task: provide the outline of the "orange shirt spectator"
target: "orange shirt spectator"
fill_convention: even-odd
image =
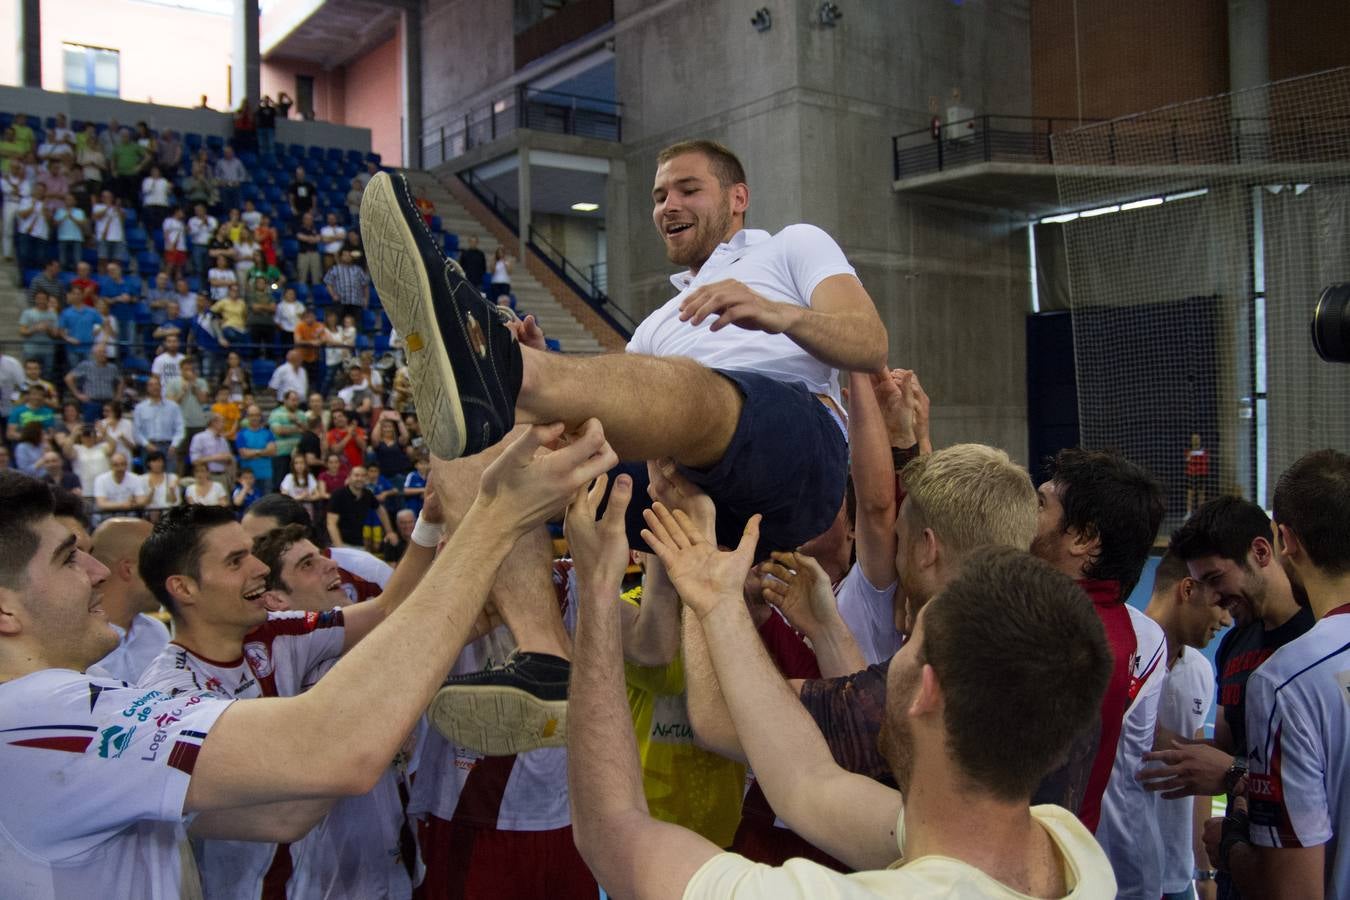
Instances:
[[[224,436],[233,441],[237,434],[238,425],[242,415],[241,405],[227,398],[217,400],[211,407],[211,413],[222,417],[225,426],[223,432]]]
[[[319,355],[318,347],[323,344],[326,331],[325,325],[313,316],[312,311],[307,309],[306,313],[296,325],[294,333],[295,344],[301,349],[303,363],[311,364],[317,362]]]

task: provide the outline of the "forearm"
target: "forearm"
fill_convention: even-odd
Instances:
[[[334,546],[346,546],[341,536],[336,515],[330,514],[327,521],[327,528],[330,540]]]
[[[380,777],[449,671],[472,629],[498,569],[517,536],[499,514],[476,504],[426,578],[388,619],[355,647],[309,691],[295,698],[234,704],[203,746],[196,774],[201,775],[203,763],[214,762],[211,779],[192,778],[186,810],[367,792]],[[265,759],[305,759],[307,765],[281,770],[265,765]],[[234,727],[219,728],[233,717]]]
[[[703,749],[743,763],[746,757],[718,681],[701,624],[691,609],[683,611],[682,646],[686,688],[686,705],[695,744]]]
[[[849,378],[849,418],[848,422],[850,463],[856,501],[856,544],[858,563],[871,585],[885,586],[896,581],[896,541],[895,526],[897,511],[894,467],[886,425],[869,376],[855,371]]]
[[[836,615],[822,630],[808,635],[822,678],[844,677],[867,668],[867,661],[847,625]]]
[[[799,310],[785,332],[787,336],[818,360],[839,369],[863,372],[879,371],[886,363],[886,341],[885,332],[874,310],[821,312],[812,308],[794,307]]]
[[[680,651],[680,606],[678,597],[663,567],[654,555],[649,555],[643,585],[641,604],[636,609],[620,600],[623,617],[623,655],[629,662],[644,666],[663,666],[669,664]]]

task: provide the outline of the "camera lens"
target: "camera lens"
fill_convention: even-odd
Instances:
[[[1316,304],[1311,325],[1312,342],[1318,355],[1326,362],[1350,363],[1350,281],[1327,286],[1321,293]]]

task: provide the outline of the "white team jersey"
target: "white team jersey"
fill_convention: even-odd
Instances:
[[[179,696],[61,669],[51,668],[0,685],[0,771],[4,772],[3,799],[0,803],[0,894],[8,900],[68,900],[72,898],[128,897],[175,900],[182,894],[183,805],[198,752],[210,729],[230,702],[199,692]]]
[[[567,784],[567,756],[565,748],[544,748],[506,757],[486,757],[447,740],[434,729],[429,729],[418,755],[417,772],[409,805],[409,815],[431,814],[441,819],[505,831],[543,831],[570,826],[569,794]],[[474,672],[502,662],[512,646],[507,629],[499,628],[465,647],[452,670],[456,675]],[[564,598],[563,622],[570,634],[576,629],[576,583],[569,559],[554,564],[555,587]]]
[[[1350,833],[1350,697],[1350,603],[1330,611],[1306,633],[1280,648],[1252,674],[1247,684],[1246,709],[1249,755],[1249,795],[1252,841],[1264,847],[1311,847],[1326,844],[1326,897],[1343,897],[1350,883],[1350,852],[1338,853],[1340,839]]]
[[[1201,652],[1192,647],[1184,647],[1182,654],[1175,665],[1167,672],[1158,711],[1158,725],[1185,738],[1191,738],[1204,726],[1214,695],[1215,678],[1213,668]],[[1165,799],[1161,797],[1157,799],[1159,828],[1164,855],[1162,890],[1166,893],[1179,893],[1189,889],[1196,864],[1193,848],[1193,822],[1194,798]]]
[[[1135,776],[1143,763],[1142,757],[1153,748],[1160,699],[1166,675],[1166,640],[1162,629],[1142,612],[1132,607],[1127,607],[1136,637],[1136,651],[1131,663],[1130,703],[1125,713],[1113,767],[1103,796],[1100,820],[1095,835],[1111,863],[1118,885],[1118,900],[1156,900],[1161,894],[1162,870],[1162,851],[1155,795],[1145,790]]]
[[[331,547],[325,552],[343,570],[381,589],[385,588],[394,569],[383,561],[363,549],[343,547]],[[360,597],[350,585],[344,583],[343,588],[352,602],[369,598]]]
[[[859,564],[855,562],[850,570],[835,590],[836,600],[841,618],[851,631],[869,666],[891,658],[900,648],[904,638],[896,627],[894,607],[897,585],[894,581],[887,587],[879,589],[872,585],[863,573]]]
[[[203,690],[234,699],[296,696],[317,679],[323,663],[341,655],[344,637],[342,612],[336,610],[326,613],[287,612],[270,614],[267,622],[250,632],[244,639],[241,657],[230,661],[216,661],[200,657],[171,642],[141,677],[142,684],[169,692],[176,690]],[[193,842],[206,899],[252,900],[263,895],[263,887],[289,875],[295,863],[286,849],[271,843],[208,840]]]
[[[119,646],[89,669],[89,674],[108,677],[133,684],[139,683],[140,677],[164,649],[170,638],[169,631],[162,622],[145,614],[137,614],[133,619],[129,628],[124,631],[116,625],[112,626],[119,636]]]
[[[719,245],[694,277],[687,271],[670,277],[679,294],[648,316],[635,330],[627,351],[652,355],[689,357],[710,368],[755,372],[781,381],[802,384],[814,393],[839,397],[834,368],[816,359],[784,334],[773,335],[730,326],[712,333],[713,316],[696,327],[679,320],[679,304],[693,289],[730,278],[738,281],[768,299],[810,308],[813,290],[825,279],[838,274],[856,275],[837,243],[818,227],[796,223],[773,235],[761,230],[741,229],[727,242]]]

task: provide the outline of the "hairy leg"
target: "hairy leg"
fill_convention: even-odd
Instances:
[[[520,538],[505,564],[500,568],[490,594],[490,602],[512,633],[520,650],[571,658],[571,640],[563,625],[552,583],[552,544],[548,529],[542,526]],[[497,444],[482,453],[452,461],[432,459],[434,485],[446,512],[447,536],[453,532],[476,497],[482,472],[519,433],[514,430]]]
[[[517,403],[517,421],[534,423],[562,421],[575,428],[591,416],[600,420],[607,439],[621,459],[639,461],[669,457],[691,468],[710,468],[722,458],[735,431],[743,401],[737,386],[712,370],[686,358],[650,356],[624,353],[577,358],[522,347],[524,375]]]

